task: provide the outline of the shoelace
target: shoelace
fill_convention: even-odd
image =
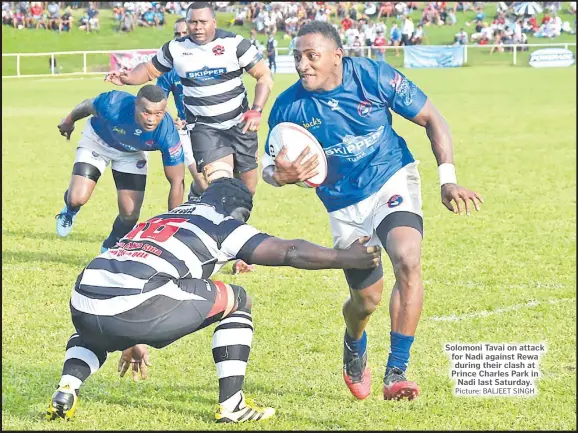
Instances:
[[[346,362],[345,367],[346,365],[346,372],[353,382],[360,381],[362,380],[364,370],[363,365],[363,361],[362,357],[354,356],[350,360]]]
[[[55,218],[63,217],[64,219],[63,224],[62,222],[63,227],[68,227],[72,225],[72,217],[70,214],[66,213],[60,213],[56,215]]]
[[[385,384],[390,384],[394,382],[406,381],[406,379],[403,371],[397,369],[393,369],[385,376],[384,381]]]

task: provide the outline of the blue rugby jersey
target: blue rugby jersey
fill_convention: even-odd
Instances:
[[[164,74],[157,79],[157,85],[162,88],[167,98],[172,91],[178,116],[182,120],[186,119],[184,104],[184,96],[182,83],[180,78],[175,69],[173,69],[169,72]]]
[[[328,175],[324,183],[315,190],[329,213],[359,202],[377,192],[391,176],[404,166],[415,161],[405,141],[392,127],[392,115],[390,109],[408,119],[415,117],[422,109],[427,99],[426,95],[400,72],[386,63],[364,58],[343,57],[343,83],[331,91],[319,92],[310,92],[304,89],[300,80],[277,97],[268,120],[270,130],[280,122],[291,122],[303,126],[318,139],[325,152],[328,164]],[[269,156],[269,135],[264,150]],[[264,158],[264,165],[273,163],[271,158]]]
[[[99,95],[92,101],[97,115],[91,117],[90,122],[96,134],[109,146],[121,151],[128,152],[161,150],[163,166],[172,166],[184,163],[184,156],[179,134],[169,113],[166,114],[154,131],[144,131],[135,119],[135,96],[129,93],[121,91],[110,91]]]

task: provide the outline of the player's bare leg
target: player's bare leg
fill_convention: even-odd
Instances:
[[[84,163],[75,163],[73,169],[73,173],[70,180],[69,186],[64,195],[65,206],[60,213],[56,215],[56,231],[59,236],[64,237],[68,235],[71,231],[74,219],[82,206],[87,203],[92,194],[101,172],[94,166]]]
[[[350,296],[344,304],[342,310],[346,325],[346,332],[344,338],[344,366],[343,375],[345,381],[353,395],[359,399],[364,399],[370,394],[371,386],[371,374],[370,369],[367,365],[367,340],[365,329],[371,315],[376,309],[381,300],[383,288],[383,278],[380,277],[377,281],[362,289],[350,288]]]
[[[416,384],[405,379],[405,372],[409,359],[411,347],[423,307],[424,291],[421,273],[421,249],[422,237],[419,231],[411,227],[395,227],[387,234],[386,250],[391,260],[396,280],[391,296],[389,305],[391,324],[391,346],[384,381],[384,398],[389,399],[415,398],[420,393]]]
[[[144,199],[144,191],[146,184],[146,175],[131,174],[118,172],[113,170],[113,174],[117,188],[117,199],[119,214],[114,221],[110,235],[103,243],[101,249],[101,253],[112,247],[134,227],[138,220]]]
[[[257,185],[259,176],[257,168],[238,174],[237,177],[240,178],[250,191],[252,195],[255,195]]]
[[[209,164],[206,164],[203,169],[203,175],[208,184],[219,178],[226,177],[233,177],[234,158],[232,154],[230,154]],[[232,270],[234,274],[242,273],[246,273],[254,271],[254,265],[250,265],[241,260],[237,260],[233,264]],[[250,175],[245,176],[249,181],[253,182],[252,188],[242,176],[241,178],[252,194],[254,194],[258,176],[257,170],[253,169],[255,179],[252,179]]]

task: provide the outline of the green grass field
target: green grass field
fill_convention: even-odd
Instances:
[[[523,430],[576,430],[576,68],[546,69],[496,67],[403,71],[431,97],[452,127],[459,183],[480,193],[486,201],[481,212],[464,218],[449,213],[440,202],[436,164],[424,130],[395,115],[394,127],[407,141],[420,164],[425,225],[423,260],[426,300],[410,362],[409,377],[420,385],[421,395],[413,402],[383,402],[381,382],[389,348],[388,288],[383,302],[368,324],[369,364],[373,372],[372,396],[361,402],[352,398],[341,377],[343,322],[340,310],[348,289],[341,271],[300,271],[289,268],[259,267],[254,274],[233,276],[229,267],[214,278],[245,286],[254,299],[255,333],[245,389],[256,401],[277,407],[277,417],[260,424],[234,426],[229,429],[306,430],[350,429],[357,430]],[[3,80],[2,108],[2,287],[2,428],[22,430],[113,430],[218,429],[212,418],[219,388],[211,353],[212,327],[181,340],[163,350],[153,350],[149,380],[136,384],[116,373],[118,353],[110,354],[107,364],[83,386],[78,413],[70,423],[43,421],[43,415],[61,372],[65,343],[73,331],[67,303],[77,274],[96,255],[118,211],[111,173],[103,175],[90,201],[80,212],[69,238],[56,237],[54,216],[61,208],[83,122],[79,123],[70,143],[58,134],[56,124],[81,100],[112,88],[99,78]],[[540,364],[542,376],[537,382],[538,395],[530,398],[467,398],[452,396],[454,383],[448,376],[450,362],[442,347],[446,342],[474,343],[478,342],[547,343],[548,349]],[[313,191],[292,186],[276,189],[260,182],[251,223],[266,232],[288,238],[303,238],[328,246],[332,245],[326,213]],[[153,152],[142,219],[165,210],[167,190],[159,155]],[[276,76],[275,96],[295,81],[293,76]],[[385,287],[391,287],[394,280],[385,255]],[[268,130],[265,126],[259,133],[261,146]],[[250,93],[254,83],[247,79]]]

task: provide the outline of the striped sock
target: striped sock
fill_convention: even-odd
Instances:
[[[87,380],[89,376],[97,371],[105,363],[108,354],[105,352],[94,351],[85,344],[77,333],[74,333],[67,342],[64,364],[60,381],[58,387],[68,385],[78,393],[80,386]]]
[[[253,326],[250,311],[238,310],[220,321],[214,332],[212,347],[213,358],[216,365],[219,382],[219,402],[226,410],[233,412],[244,406],[244,398],[242,390],[253,334]]]

